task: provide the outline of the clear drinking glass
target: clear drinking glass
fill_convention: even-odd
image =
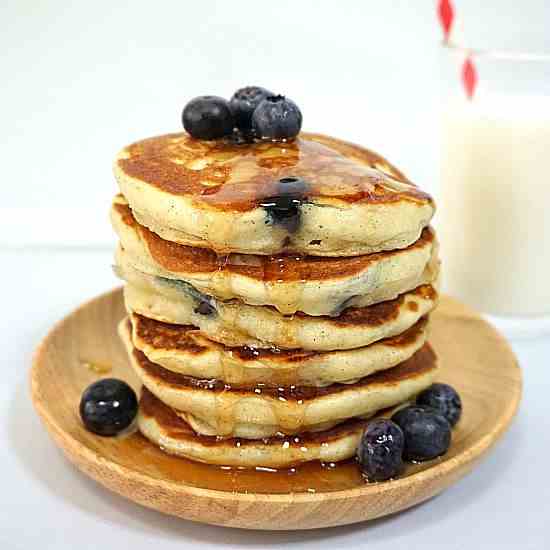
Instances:
[[[509,335],[541,333],[550,329],[550,54],[473,50],[450,44],[445,46],[442,62],[443,81],[441,179],[438,220],[442,253],[444,290],[485,313]]]

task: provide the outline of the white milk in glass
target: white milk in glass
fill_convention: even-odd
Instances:
[[[439,198],[438,226],[440,235],[443,266],[443,289],[482,311],[503,316],[533,316],[550,314],[550,96],[502,96],[489,94],[476,96],[473,101],[457,99],[449,103],[444,116],[441,191]]]

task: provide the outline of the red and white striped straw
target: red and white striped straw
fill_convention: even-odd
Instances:
[[[452,29],[455,18],[455,10],[451,0],[439,0],[437,9],[437,13],[443,32],[443,40],[445,44],[449,44]],[[477,71],[471,56],[468,52],[464,60],[461,71],[461,81],[468,99],[472,100],[477,84],[478,78]]]
[[[451,30],[454,18],[454,9],[450,0],[440,0],[438,4],[438,17],[443,30],[444,36],[444,42],[448,43]]]

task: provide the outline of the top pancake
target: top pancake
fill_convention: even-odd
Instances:
[[[167,240],[193,246],[207,247],[217,251],[262,254],[296,252],[322,256],[348,256],[406,247],[418,239],[434,212],[433,200],[413,184],[396,168],[372,151],[326,136],[302,133],[296,140],[286,143],[262,142],[239,145],[222,140],[202,141],[181,133],[150,138],[128,146],[119,153],[114,164],[114,171],[122,192],[128,200],[137,220]],[[269,206],[281,195],[295,199],[290,210],[279,216]],[[304,182],[300,187],[280,186],[279,179],[298,176]]]

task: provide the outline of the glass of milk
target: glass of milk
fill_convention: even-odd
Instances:
[[[446,81],[442,117],[441,189],[437,200],[439,208],[437,222],[440,234],[444,290],[484,313],[509,336],[540,334],[550,330],[550,55],[541,55],[483,50],[470,51],[454,46],[447,46],[444,60]],[[477,81],[469,98],[464,81],[464,61],[469,58],[476,73]]]

